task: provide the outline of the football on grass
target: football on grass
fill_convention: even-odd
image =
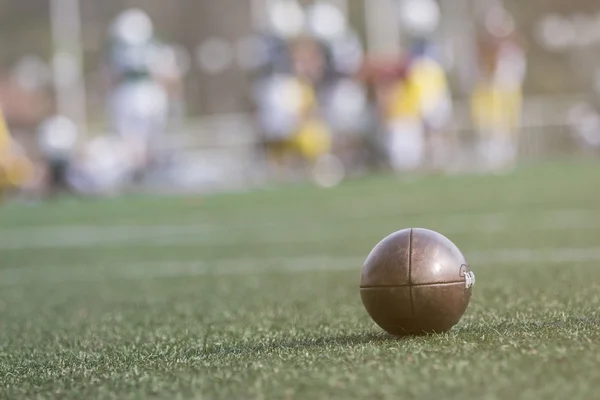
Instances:
[[[382,240],[372,249],[362,268],[360,287],[361,299],[369,315],[379,326],[390,334],[398,336],[444,332],[453,327],[461,318],[468,307],[475,278],[465,258],[456,245],[443,235],[434,231],[420,228],[411,228],[394,232]]]

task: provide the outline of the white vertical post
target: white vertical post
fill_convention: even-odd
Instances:
[[[73,120],[81,131],[84,135],[87,127],[86,102],[86,94],[83,79],[83,61],[81,39],[81,21],[79,0],[50,0],[51,30],[54,50],[52,63],[58,113]]]
[[[267,0],[251,0],[251,13],[254,30],[261,31],[267,24],[267,6],[268,8]]]
[[[397,7],[397,3],[393,0],[363,0],[364,4],[366,23],[367,47],[370,52],[389,54],[394,55],[399,53],[401,49],[401,32]]]
[[[476,64],[476,38],[475,25],[473,19],[475,16],[475,3],[469,0],[457,0],[453,6],[448,5],[447,12],[451,14],[452,28],[454,32],[456,40],[454,50],[456,58],[456,63],[455,67],[459,76],[461,89],[464,95],[469,95],[471,88],[473,78],[477,75]]]

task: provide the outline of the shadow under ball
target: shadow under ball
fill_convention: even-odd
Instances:
[[[446,237],[434,231],[418,228],[411,228],[395,232],[386,237],[374,247],[364,263],[361,276],[360,291],[362,301],[369,315],[380,327],[389,333],[397,336],[444,332],[453,327],[461,318],[468,306],[475,277],[461,251]]]

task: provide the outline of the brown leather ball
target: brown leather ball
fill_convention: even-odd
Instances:
[[[362,269],[360,288],[362,301],[368,313],[377,324],[390,334],[398,336],[443,332],[448,330],[458,322],[468,307],[475,278],[465,258],[457,246],[444,236],[434,231],[418,228],[411,228],[398,231],[387,236],[374,247],[367,258]]]

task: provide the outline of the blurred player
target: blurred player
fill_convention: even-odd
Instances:
[[[304,10],[294,1],[274,2],[271,12],[271,35],[266,36],[268,53],[271,58],[257,86],[256,95],[258,120],[264,136],[267,155],[279,172],[281,177],[283,173],[295,175],[308,167],[317,183],[327,186],[335,185],[343,174],[343,169],[339,161],[331,154],[332,148],[331,130],[321,114],[319,88],[326,76],[328,59],[325,47],[319,39],[307,31]]]
[[[334,5],[325,1],[317,1],[307,9],[307,30],[309,35],[320,44],[324,55],[324,71],[321,77],[315,84],[320,97],[322,113],[333,131],[337,133],[350,133],[360,128],[364,121],[366,94],[365,90],[355,77],[363,63],[364,51],[358,35],[349,25],[345,15]]]
[[[278,74],[272,77],[272,86],[269,92],[269,107],[264,112],[262,121],[264,125],[276,129],[269,129],[269,152],[277,164],[297,164],[303,161],[314,163],[319,156],[329,152],[331,147],[331,138],[327,127],[320,119],[318,115],[318,100],[314,85],[314,82],[322,72],[324,60],[320,49],[316,43],[306,37],[289,43],[292,62],[292,69],[290,74]]]
[[[124,138],[106,135],[94,138],[82,146],[69,163],[66,173],[66,179],[70,188],[77,193],[87,196],[114,196],[120,194],[131,181],[136,171],[136,155]]]
[[[452,115],[452,103],[445,70],[435,55],[433,42],[429,37],[437,28],[439,21],[439,7],[435,1],[408,0],[401,3],[400,18],[403,29],[409,34],[412,44],[408,53],[398,57],[376,60],[366,67],[374,74],[379,76],[376,80],[378,102],[386,139],[385,142],[391,167],[396,171],[407,171],[419,169],[424,166],[425,158],[429,153],[433,167],[444,167],[447,162],[447,153],[450,146],[447,134]]]
[[[420,119],[427,145],[429,161],[434,169],[444,169],[448,167],[449,159],[453,143],[451,139],[450,128],[452,117],[452,101],[445,70],[436,57],[434,45],[429,39],[421,38],[414,41],[407,73],[407,78],[414,87],[419,109]]]
[[[27,186],[29,182],[33,179],[35,173],[33,164],[26,155],[24,149],[15,142],[10,134],[2,109],[0,107],[0,200],[4,194],[10,191],[21,189]]]
[[[397,89],[396,85],[404,80],[405,68],[405,60],[400,57],[369,56],[365,60],[358,75],[367,88],[368,100],[373,106],[372,121],[375,128],[368,137],[368,143],[372,157],[372,165],[379,167],[391,167],[396,170],[401,170],[403,157],[392,150],[391,142],[392,122],[394,111],[392,107],[393,94]]]
[[[335,161],[337,157],[344,158],[344,163],[356,167],[365,160],[365,133],[368,129],[369,113],[366,88],[356,77],[364,60],[364,49],[357,33],[349,24],[346,16],[339,8],[327,1],[317,1],[307,8],[307,22],[309,35],[321,44],[325,59],[325,70],[323,76],[315,85],[319,100],[319,112],[335,138],[335,156],[329,155],[331,172],[338,166],[337,172],[341,172],[342,160]]]
[[[44,121],[38,129],[38,143],[46,169],[47,183],[47,194],[68,193],[90,196],[108,196],[120,194],[131,181],[136,170],[136,156],[135,149],[130,146],[127,140],[119,136],[109,135],[95,137],[85,142],[80,140],[77,127],[72,121],[63,116],[55,115]]]
[[[111,28],[110,61],[114,89],[109,101],[110,116],[115,130],[120,137],[124,139],[135,154],[137,174],[139,178],[151,163],[157,140],[165,130],[169,114],[168,94],[161,81],[160,72],[164,70],[171,72],[171,68],[165,68],[161,61],[163,47],[155,40],[153,23],[146,13],[138,9],[129,9],[117,16]]]
[[[398,171],[414,170],[422,165],[425,148],[425,133],[421,118],[418,92],[418,88],[410,71],[409,64],[404,60],[396,62],[396,73],[390,76],[391,80],[389,86],[380,87],[379,95],[386,134],[385,144],[388,151],[389,162],[393,170]]]
[[[61,192],[70,191],[67,176],[68,172],[75,154],[78,137],[78,131],[76,125],[70,120],[64,116],[56,115],[45,120],[40,126],[38,130],[38,146],[45,166],[46,174],[46,186],[50,194]]]
[[[363,72],[374,86],[376,100],[380,113],[389,163],[394,171],[409,171],[422,167],[425,159],[428,137],[432,142],[432,159],[439,164],[444,161],[443,156],[448,144],[443,135],[451,117],[451,103],[444,70],[434,59],[418,52],[415,57],[404,57],[370,60]]]
[[[437,2],[433,0],[405,0],[400,3],[400,21],[402,29],[407,33],[411,42],[408,55],[409,59],[406,74],[406,79],[411,88],[411,94],[417,104],[423,139],[424,154],[421,156],[427,156],[428,166],[437,169],[447,169],[452,146],[450,131],[452,116],[452,100],[445,70],[437,51],[434,36],[440,24],[441,14],[440,8]]]
[[[524,51],[516,34],[514,21],[511,15],[504,9],[500,7],[494,7],[487,12],[483,31],[480,36],[478,49],[479,53],[479,78],[472,95],[472,112],[474,124],[477,131],[479,140],[477,149],[482,167],[485,171],[494,170],[504,170],[514,166],[518,150],[518,136],[521,120],[522,96],[522,87],[526,71],[526,60]]]

